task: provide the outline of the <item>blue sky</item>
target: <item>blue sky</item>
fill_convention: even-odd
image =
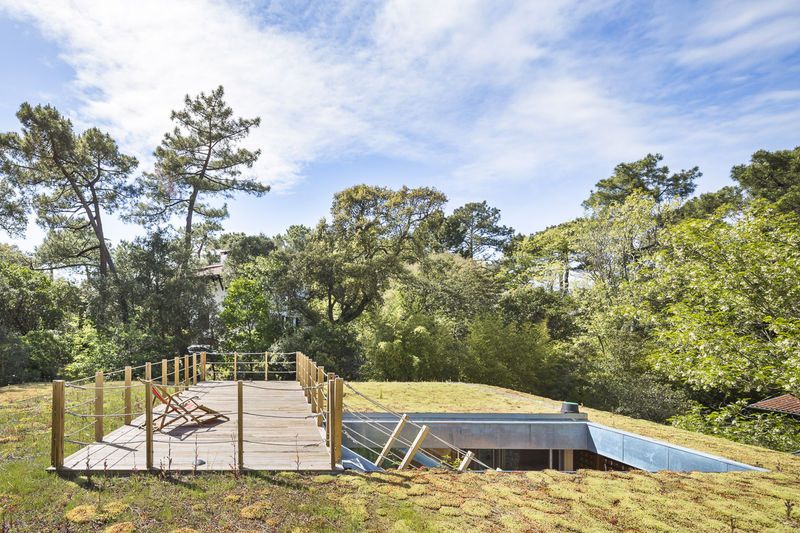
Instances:
[[[240,197],[230,201],[229,230],[274,234],[295,223],[312,224],[327,213],[332,193],[354,183],[437,187],[449,195],[449,210],[468,201],[485,200],[502,210],[504,222],[527,234],[581,214],[581,203],[596,180],[608,176],[617,162],[637,159],[649,152],[660,152],[674,170],[699,165],[703,174],[698,191],[714,190],[728,183],[730,166],[746,161],[754,150],[792,148],[800,143],[800,1],[721,2],[523,1],[422,0],[283,2],[140,1],[135,3],[107,1],[0,0],[0,130],[17,129],[14,112],[22,101],[54,103],[81,128],[96,124],[108,131],[149,170],[151,152],[169,126],[169,110],[179,107],[183,96],[224,84],[230,103],[241,116],[261,116],[262,125],[247,142],[264,152],[252,175],[274,186],[274,191],[259,199]],[[114,220],[109,230],[113,239],[128,238],[138,230]],[[42,234],[32,224],[21,246],[31,250]]]

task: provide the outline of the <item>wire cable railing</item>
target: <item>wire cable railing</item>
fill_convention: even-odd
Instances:
[[[175,442],[158,434],[161,429],[190,419],[179,409],[171,413],[171,403],[195,405],[218,389],[237,387],[238,408],[212,410],[216,415],[230,421],[233,431],[231,439],[218,442],[230,443],[235,452],[234,463],[241,469],[245,461],[244,448],[267,443],[261,439],[245,438],[243,424],[261,424],[260,420],[284,420],[291,424],[314,424],[322,431],[320,441],[292,445],[310,449],[324,447],[329,451],[331,471],[342,468],[342,437],[374,459],[377,466],[384,463],[400,469],[416,466],[462,471],[470,465],[491,468],[467,452],[432,433],[429,429],[359,391],[334,373],[330,373],[300,352],[219,352],[195,353],[105,372],[67,382],[58,380],[53,383],[53,420],[51,462],[56,469],[64,467],[65,445],[73,453],[87,446],[86,459],[88,464],[90,453],[99,462],[98,449],[145,445],[148,469],[154,468],[153,445]],[[266,396],[288,392],[293,402],[301,399],[310,406],[310,412],[282,406],[270,409],[269,402],[242,404],[243,395],[262,394]],[[382,418],[360,411],[344,400],[345,389],[375,407]],[[103,446],[106,434],[113,435],[113,446]],[[215,441],[203,438],[203,446]],[[293,443],[272,442],[275,446]],[[230,392],[220,394],[230,399]]]

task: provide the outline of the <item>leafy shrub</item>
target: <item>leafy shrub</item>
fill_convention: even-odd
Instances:
[[[784,415],[746,410],[749,400],[742,399],[712,412],[697,403],[687,413],[669,419],[673,425],[680,428],[726,438],[735,441],[753,445],[762,446],[780,451],[793,452],[800,450],[800,422]]]

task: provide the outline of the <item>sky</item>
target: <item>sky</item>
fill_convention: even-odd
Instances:
[[[435,186],[449,197],[449,211],[467,202],[485,200],[502,211],[503,222],[526,234],[578,216],[593,184],[612,173],[615,164],[659,152],[673,171],[698,165],[703,173],[697,192],[712,191],[730,183],[730,167],[746,162],[755,149],[790,149],[800,144],[800,7],[797,0],[734,2],[531,0],[242,1],[0,0],[0,131],[18,130],[15,114],[20,102],[51,103],[71,118],[79,131],[95,125],[115,136],[122,149],[140,160],[139,172],[152,169],[152,152],[170,127],[169,112],[181,107],[184,96],[224,85],[228,102],[239,116],[263,119],[245,143],[263,154],[249,175],[274,188],[261,198],[239,196],[229,201],[228,231],[275,234],[292,224],[312,225],[327,214],[333,193],[353,184]],[[141,231],[112,217],[106,228],[113,239],[128,239]],[[26,238],[12,241],[31,251],[42,237],[42,231],[30,223]]]

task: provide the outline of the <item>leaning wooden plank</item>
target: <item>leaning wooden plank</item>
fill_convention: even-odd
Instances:
[[[411,462],[421,446],[429,431],[428,425],[423,425],[408,451],[398,467],[398,470],[401,470],[407,467]]]
[[[385,444],[383,449],[374,463],[376,466],[380,466],[386,458],[390,451],[394,443],[399,436],[408,418],[407,414],[403,414],[398,423]]]

